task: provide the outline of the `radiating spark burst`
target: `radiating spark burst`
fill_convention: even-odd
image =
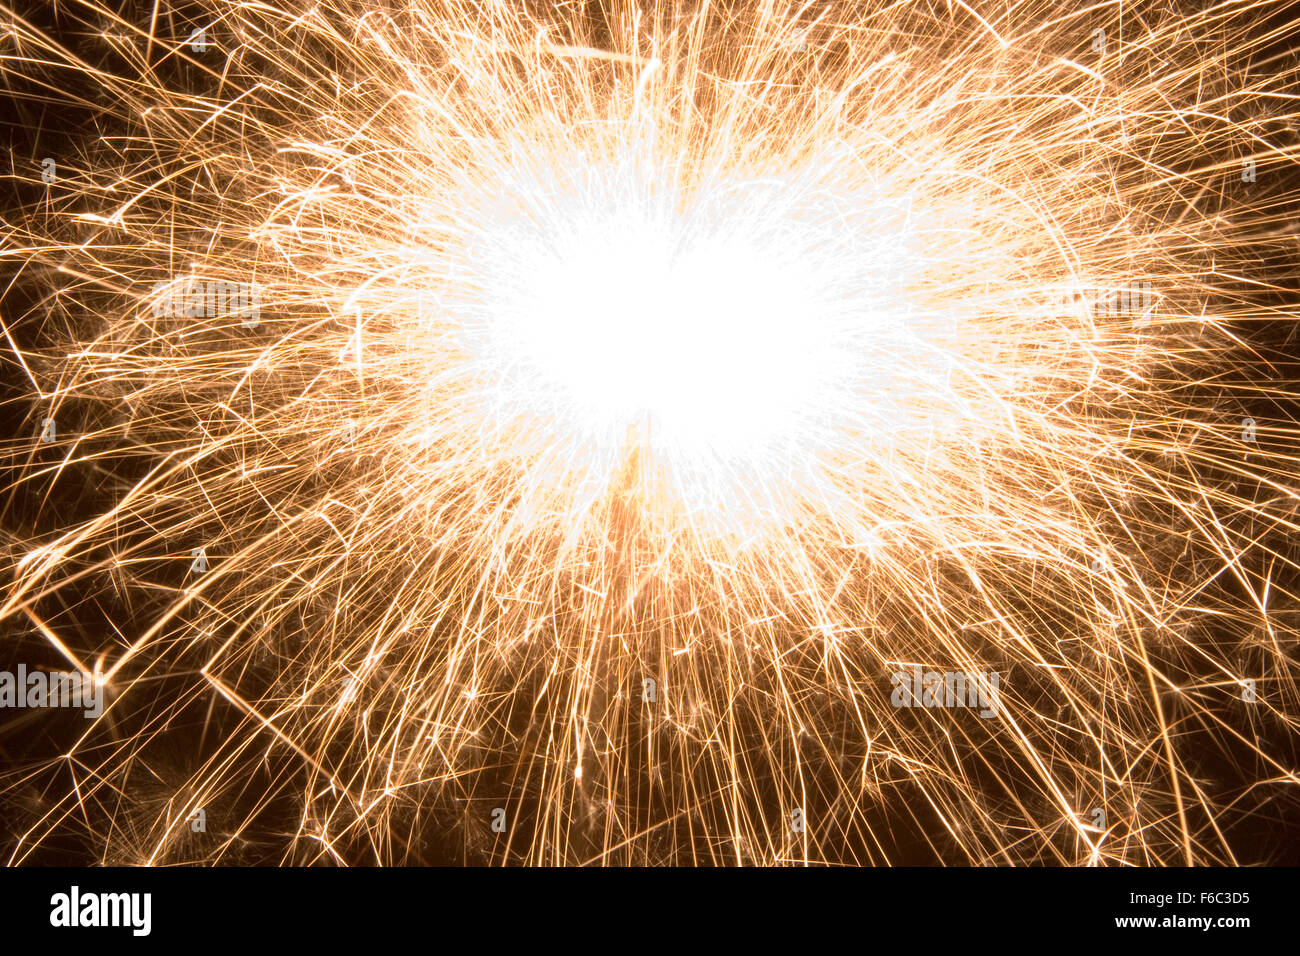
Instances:
[[[92,109],[96,128],[46,185],[37,153],[15,160],[15,179],[39,196],[5,221],[3,258],[20,270],[2,317],[24,420],[7,446],[9,577],[0,611],[15,660],[38,653],[104,674],[110,700],[101,720],[47,729],[48,747],[9,753],[10,863],[76,851],[110,862],[1168,862],[1241,862],[1236,832],[1296,804],[1296,487],[1295,372],[1266,348],[1296,321],[1296,60],[1285,55],[1285,2],[1227,2],[1176,15],[1160,4],[771,3],[524,5],[491,2],[253,4],[209,0],[198,15],[71,4],[59,31],[7,8],[2,62],[15,98]],[[891,706],[891,674],[912,670],[1000,675],[997,714]],[[162,302],[217,281],[256,288],[258,324],[197,300],[170,316]]]

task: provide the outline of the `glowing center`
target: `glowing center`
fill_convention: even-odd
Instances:
[[[815,405],[825,381],[836,369],[832,338],[814,278],[795,258],[733,234],[690,235],[649,222],[621,223],[577,229],[530,259],[504,308],[497,344],[509,350],[534,403],[603,431],[645,424],[657,445],[724,451],[789,433]]]

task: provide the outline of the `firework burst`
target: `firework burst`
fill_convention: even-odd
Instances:
[[[1175,14],[1160,4],[879,4],[356,2],[272,5],[213,1],[183,12],[74,4],[54,24],[8,9],[0,56],[14,102],[79,108],[95,122],[69,156],[16,155],[14,179],[32,198],[5,218],[3,257],[15,273],[3,312],[14,436],[5,444],[7,579],[0,610],[10,657],[98,674],[108,703],[90,723],[41,712],[33,744],[6,733],[11,863],[66,853],[113,862],[891,863],[895,862],[1228,863],[1296,802],[1295,438],[1296,204],[1296,60],[1288,56],[1285,2],[1229,2]],[[962,675],[982,707],[943,707],[924,697],[934,675]]]

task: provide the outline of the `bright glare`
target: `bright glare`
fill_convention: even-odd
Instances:
[[[724,223],[701,229],[663,217],[575,220],[548,245],[520,260],[520,277],[492,307],[487,339],[494,367],[508,368],[518,399],[530,409],[543,409],[580,433],[620,439],[629,427],[644,429],[642,440],[669,454],[711,453],[731,457],[785,440],[813,418],[843,377],[842,322],[826,301],[816,273],[798,251],[759,241]]]

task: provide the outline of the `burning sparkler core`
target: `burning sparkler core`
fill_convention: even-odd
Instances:
[[[824,379],[835,377],[837,353],[818,314],[819,296],[812,275],[735,235],[696,235],[677,241],[672,224],[614,219],[605,226],[580,224],[571,240],[556,243],[554,254],[523,263],[517,298],[495,307],[503,314],[500,326],[492,331],[493,364],[506,368],[522,366],[530,380],[520,404],[533,409],[551,408],[558,419],[572,418],[581,430],[620,437],[629,426],[645,420],[655,443],[669,449],[740,453],[796,432]]]
[[[1037,213],[971,176],[949,181],[937,170],[879,152],[874,165],[891,168],[889,176],[870,169],[860,142],[842,139],[826,143],[813,166],[781,150],[745,165],[718,160],[684,192],[672,176],[641,173],[682,159],[629,152],[631,171],[601,165],[557,142],[537,147],[551,162],[497,170],[477,200],[456,196],[473,228],[453,237],[451,280],[434,322],[450,329],[456,348],[433,362],[433,376],[442,382],[450,365],[465,365],[459,377],[479,382],[480,436],[511,431],[524,439],[523,451],[499,450],[508,457],[523,457],[547,434],[561,477],[546,480],[555,487],[617,482],[631,440],[663,471],[672,508],[704,532],[726,512],[729,528],[791,525],[800,510],[842,499],[835,517],[855,527],[888,519],[861,488],[932,458],[940,446],[958,455],[982,438],[1004,443],[1008,425],[1032,432],[1030,419],[1007,421],[1035,401],[1060,402],[1058,380],[1060,354],[1043,348],[1044,331],[1076,341],[1096,336],[1091,310],[1058,310],[1030,325],[1025,300],[1051,296],[1023,282],[1025,247],[1069,246],[1069,235],[1042,240]],[[647,107],[629,108],[623,139],[636,145]],[[1103,352],[1092,346],[1081,361],[1105,363]],[[671,118],[662,118],[658,131],[673,143]],[[653,83],[637,92],[652,98]]]

